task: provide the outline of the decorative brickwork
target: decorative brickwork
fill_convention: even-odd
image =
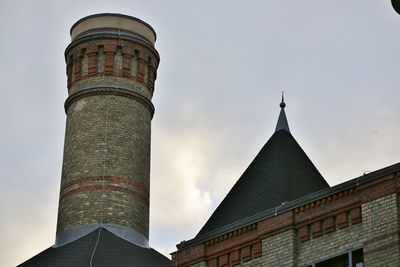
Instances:
[[[203,262],[205,259],[205,244],[200,244],[198,245],[192,246],[178,254],[176,253],[172,253],[172,259],[173,265],[178,266],[191,266],[200,262]]]
[[[256,223],[248,226],[238,229],[225,235],[214,238],[209,240],[204,244],[192,247],[188,250],[186,250],[179,254],[173,253],[172,258],[173,263],[179,266],[192,266],[193,262],[203,261],[205,257],[208,259],[208,265],[212,264],[216,264],[216,266],[224,266],[226,263],[229,266],[237,266],[243,263],[251,261],[261,256],[262,254],[262,248],[261,241],[257,240],[258,233]]]
[[[142,201],[148,206],[149,204],[149,193],[148,188],[141,184],[131,179],[127,179],[118,177],[103,176],[105,177],[89,177],[75,180],[69,184],[66,185],[61,188],[60,200],[77,193],[82,192],[94,190],[107,190],[125,192]]]
[[[152,47],[141,41],[123,36],[117,38],[113,35],[102,35],[100,38],[76,41],[69,46],[66,51],[66,58],[69,93],[74,92],[74,87],[79,81],[83,81],[91,77],[117,77],[123,80],[127,80],[137,82],[146,88],[152,94],[154,90],[154,82],[156,78],[156,72],[158,65],[159,57],[157,52]]]
[[[322,260],[334,256],[356,249],[361,248],[362,244],[361,240],[362,228],[360,224],[359,224],[341,230],[337,230],[328,234],[321,235],[320,237],[311,239],[305,242],[297,243],[298,252],[298,256],[297,261],[298,266],[305,266]]]
[[[211,238],[195,246],[204,248],[195,254],[190,253],[191,247],[181,249],[173,253],[173,257],[185,255],[185,262],[174,262],[175,266],[190,266],[195,262],[201,262],[205,266],[250,266],[254,267],[279,266],[307,266],[343,254],[362,248],[365,266],[397,266],[400,262],[399,248],[400,220],[400,172],[388,175],[384,175],[360,184],[356,183],[352,186],[339,191],[305,203],[294,208],[281,213],[275,213],[266,218],[247,226],[248,231],[244,233],[245,227]]]
[[[306,225],[302,226],[298,229],[298,233],[300,242],[308,241],[311,238],[316,238],[324,234],[328,234],[334,231],[345,228],[352,224],[357,224],[361,222],[360,207],[357,207],[350,210],[338,213],[339,214],[331,214],[331,216],[323,218],[322,220],[315,221]]]
[[[248,244],[244,246],[237,247],[232,251],[230,253],[226,253],[219,256],[215,256],[215,257],[208,260],[208,265],[211,266],[223,267],[236,266],[242,266],[247,263],[254,261],[261,256],[262,246],[262,242],[258,242],[253,244]]]
[[[363,240],[364,254],[365,262],[370,264],[366,266],[395,266],[400,263],[399,246],[400,242],[399,235],[399,208],[398,203],[399,193],[395,193],[384,197],[382,197],[362,205],[363,223]]]
[[[159,59],[158,54],[151,43],[131,34],[115,34],[112,30],[88,31],[75,38],[65,51],[67,82],[69,96],[65,103],[67,118],[59,209],[57,228],[57,233],[79,225],[107,223],[132,228],[148,239],[149,225],[149,189],[151,120],[155,109],[151,102]]]

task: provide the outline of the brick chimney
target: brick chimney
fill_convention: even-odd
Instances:
[[[65,54],[67,77],[68,97],[65,103],[65,109],[67,116],[57,228],[56,246],[68,243],[101,226],[141,246],[148,246],[149,226],[149,189],[151,120],[155,110],[151,101],[154,90],[154,83],[159,62],[159,56],[154,47],[156,35],[152,27],[139,19],[127,15],[105,13],[84,17],[71,27],[71,42],[66,49]]]

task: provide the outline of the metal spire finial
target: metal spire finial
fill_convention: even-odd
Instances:
[[[281,108],[285,108],[286,105],[284,101],[284,91],[282,91],[282,99],[280,105]]]
[[[289,127],[286,116],[284,108],[286,107],[286,105],[284,101],[284,93],[282,90],[282,99],[280,105],[281,109],[278,120],[275,131],[277,132],[277,131],[281,130],[285,130],[288,132],[290,132]]]

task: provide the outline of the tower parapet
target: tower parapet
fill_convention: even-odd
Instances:
[[[156,35],[151,26],[136,18],[124,15],[106,13],[85,17],[74,24],[71,29],[71,44],[66,48],[65,55],[67,74],[68,97],[65,103],[67,118],[57,229],[57,244],[61,245],[86,232],[90,229],[100,226],[107,227],[115,232],[122,233],[125,238],[146,247],[149,231],[150,144],[151,122],[154,111],[151,101],[154,90],[154,83],[159,62],[159,56],[154,47]]]

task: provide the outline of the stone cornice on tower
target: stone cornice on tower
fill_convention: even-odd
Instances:
[[[69,96],[65,104],[66,111],[71,104],[83,96],[97,94],[107,94],[107,92],[130,98],[134,98],[145,105],[153,116],[154,110],[151,100],[154,92],[154,83],[157,77],[157,70],[160,58],[154,47],[156,36],[154,29],[146,23],[134,17],[118,14],[104,13],[86,17],[75,23],[71,29],[71,44],[66,48],[65,53],[68,92]]]
[[[130,16],[122,14],[114,13],[101,13],[87,16],[81,19],[74,23],[70,30],[71,39],[73,40],[80,37],[89,31],[107,29],[117,29],[119,32],[124,31],[131,33],[135,35],[140,35],[147,39],[150,43],[154,46],[156,39],[156,33],[154,29],[147,23],[135,17]]]

